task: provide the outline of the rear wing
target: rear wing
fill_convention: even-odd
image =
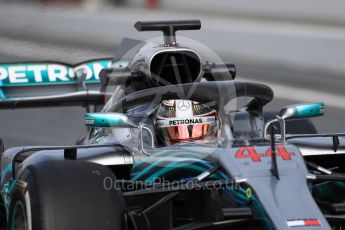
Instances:
[[[16,63],[6,63],[0,64],[0,109],[20,108],[31,107],[66,106],[80,106],[95,105],[104,103],[104,99],[105,93],[100,92],[101,85],[98,74],[104,68],[110,68],[113,58],[105,58],[86,61],[75,65],[71,65],[66,63],[56,62],[38,62]]]

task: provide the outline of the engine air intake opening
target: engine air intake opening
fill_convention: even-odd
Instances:
[[[193,52],[189,51],[170,51],[168,52],[162,52],[157,54],[153,57],[151,62],[150,69],[151,73],[155,79],[163,85],[185,83],[189,83],[193,82],[197,79],[199,75],[201,70],[201,66],[199,57]]]

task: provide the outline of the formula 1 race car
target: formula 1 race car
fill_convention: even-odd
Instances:
[[[291,105],[273,114],[264,112],[264,106],[273,99],[273,92],[270,87],[262,84],[235,80],[236,70],[232,63],[225,63],[206,47],[196,41],[182,38],[177,41],[174,33],[179,30],[195,30],[201,27],[200,20],[137,22],[134,27],[139,31],[163,31],[164,41],[153,39],[145,42],[124,38],[115,58],[88,61],[77,65],[50,62],[30,63],[9,63],[0,65],[0,109],[73,105],[86,107],[85,122],[89,132],[73,146],[30,146],[10,148],[1,154],[1,226],[8,229],[131,229],[136,230],[153,229],[340,229],[345,226],[345,168],[342,164],[345,154],[344,134],[318,134],[308,118],[324,115],[324,103]],[[305,130],[305,134],[300,133],[301,127]]]

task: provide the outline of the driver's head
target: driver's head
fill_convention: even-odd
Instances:
[[[162,102],[158,109],[156,116],[156,129],[158,132],[157,138],[163,142],[166,145],[182,142],[184,142],[214,140],[220,133],[220,127],[218,119],[217,112],[204,104],[188,100],[167,100]]]

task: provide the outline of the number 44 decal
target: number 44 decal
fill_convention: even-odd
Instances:
[[[236,152],[235,157],[238,158],[251,158],[253,162],[259,162],[261,161],[261,157],[271,157],[272,152],[271,149],[272,148],[268,148],[265,153],[258,153],[254,147],[242,147]],[[276,156],[278,157],[282,157],[284,161],[285,160],[291,160],[291,156],[295,155],[296,154],[292,152],[288,152],[284,146],[276,146]]]

